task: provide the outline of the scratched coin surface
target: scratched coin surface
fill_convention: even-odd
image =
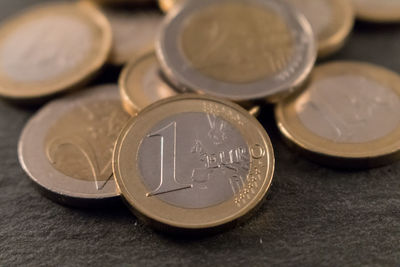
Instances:
[[[257,206],[264,197],[271,183],[274,169],[274,156],[272,146],[267,134],[261,125],[247,111],[233,103],[208,97],[190,94],[177,96],[157,102],[145,109],[134,119],[129,122],[118,138],[114,153],[113,168],[118,185],[123,196],[131,206],[133,210],[160,224],[174,228],[195,229],[211,228],[227,224],[240,218]]]
[[[122,108],[119,99],[118,89],[116,85],[104,85],[78,94],[74,94],[52,102],[41,109],[27,124],[20,139],[18,152],[21,165],[29,176],[52,198],[73,205],[88,205],[97,200],[103,200],[118,196],[112,170],[112,155],[115,141],[120,131],[129,118]]]
[[[375,22],[400,22],[400,1],[396,0],[378,0],[380,1],[372,0],[352,0],[358,18],[364,20]]]
[[[169,13],[161,28],[162,28],[157,44],[157,53],[163,71],[171,82],[178,88],[184,91],[189,90],[226,98],[237,102],[258,99],[264,99],[273,102],[295,90],[307,77],[314,63],[316,55],[315,43],[310,25],[303,15],[282,1],[245,0],[205,0],[203,1],[187,1],[178,9]]]
[[[122,73],[119,80],[120,91],[124,109],[129,113],[133,115],[138,111],[159,100],[176,95],[178,93],[167,84],[162,76],[159,64],[153,49],[149,50],[136,58],[134,58],[127,64]]]
[[[305,15],[305,16],[310,23],[313,30],[314,34],[318,41],[318,57],[323,57],[328,56],[340,49],[344,44],[344,43],[351,31],[354,23],[354,16],[353,7],[351,1],[345,0],[286,0],[291,4]]]
[[[381,165],[400,158],[400,76],[384,68],[364,63],[350,62],[333,62],[316,68],[311,76],[311,80],[307,88],[303,93],[289,98],[276,107],[276,116],[279,127],[283,134],[289,141],[310,152],[315,156],[337,159],[326,163],[342,165],[347,168],[352,162],[356,167]]]
[[[109,60],[113,64],[120,65],[126,63],[133,57],[137,56],[138,52],[151,46],[154,46],[156,35],[159,29],[159,26],[163,18],[161,13],[148,8],[143,8],[120,6],[103,6],[101,9],[109,21],[112,29],[113,37],[113,44]]]
[[[62,3],[42,5],[29,10],[6,22],[0,27],[0,95],[6,97],[17,99],[25,99],[42,97],[75,87],[88,79],[97,72],[107,59],[111,44],[111,32],[109,24],[105,17],[94,7]]]

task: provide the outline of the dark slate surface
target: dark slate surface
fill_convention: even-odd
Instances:
[[[77,265],[108,266],[115,265],[209,265],[215,263],[219,265],[246,266],[274,265],[285,266],[394,266],[400,264],[400,163],[374,170],[355,172],[337,171],[319,166],[306,160],[289,150],[280,140],[275,128],[267,123],[271,118],[268,111],[264,111],[261,118],[271,135],[276,151],[277,164],[274,184],[267,199],[255,215],[241,226],[219,234],[198,239],[181,239],[162,235],[143,225],[122,205],[102,210],[81,210],[61,206],[40,195],[20,167],[17,158],[17,144],[20,132],[24,124],[34,111],[0,103],[0,266]],[[400,25],[372,25],[359,23],[347,46],[334,58],[362,60],[380,64],[400,72]],[[38,0],[0,0],[0,20],[26,6],[39,2]],[[108,68],[98,81],[117,81],[114,75],[120,70]]]

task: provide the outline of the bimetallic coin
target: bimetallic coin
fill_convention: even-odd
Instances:
[[[75,87],[88,79],[102,67],[108,56],[111,46],[111,30],[107,20],[96,8],[74,4],[47,4],[29,10],[3,24],[0,30],[0,95],[8,98],[19,99],[39,98]]]
[[[157,43],[157,54],[163,71],[171,82],[179,89],[183,91],[189,90],[225,98],[238,102],[259,99],[264,99],[274,102],[292,92],[304,82],[312,68],[316,57],[316,48],[311,28],[305,17],[284,2],[275,0],[268,1],[262,0],[205,0],[203,1],[186,1],[181,7],[169,13],[163,24],[161,33]]]
[[[121,65],[126,63],[133,57],[137,56],[139,52],[149,47],[154,46],[156,36],[163,17],[161,13],[152,9],[146,8],[139,9],[138,7],[102,6],[101,9],[109,21],[110,23],[113,35],[113,43],[109,60],[110,63],[117,65]],[[83,2],[90,3],[89,1],[85,1]]]
[[[354,15],[352,3],[348,0],[287,0],[290,4],[294,5],[297,9],[303,13],[310,23],[314,33],[318,41],[318,57],[322,58],[332,54],[341,48],[351,31],[354,23]]]
[[[181,95],[157,102],[144,110],[134,119],[129,122],[118,138],[113,157],[113,170],[120,190],[123,196],[135,212],[164,228],[194,230],[214,228],[231,223],[242,217],[259,204],[267,192],[272,180],[274,168],[274,158],[272,145],[266,132],[256,119],[239,106],[230,102],[198,95]]]
[[[176,95],[178,93],[165,82],[160,72],[160,67],[153,48],[137,58],[134,58],[123,70],[119,80],[120,92],[124,109],[133,116],[139,111],[151,104],[161,99]]]
[[[396,0],[378,0],[380,1],[372,0],[353,0],[354,7],[356,12],[357,18],[368,21],[377,22],[400,22],[400,1]]]
[[[308,155],[321,163],[344,168],[350,168],[373,167],[389,163],[400,158],[400,78],[397,74],[383,68],[365,63],[347,62],[334,62],[316,68],[313,73],[308,87],[303,93],[289,98],[276,106],[276,118],[280,129],[284,137],[291,143],[299,147]]]
[[[123,110],[120,104],[118,89],[116,85],[107,85],[69,96],[52,102],[41,109],[27,124],[20,139],[18,152],[21,165],[34,182],[51,198],[63,203],[79,206],[93,206],[104,202],[100,200],[106,200],[118,196],[112,170],[112,154],[115,142],[121,130],[130,117]]]

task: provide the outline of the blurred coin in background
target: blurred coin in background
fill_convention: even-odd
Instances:
[[[279,128],[286,140],[298,147],[313,159],[324,164],[345,168],[375,167],[389,163],[400,158],[400,79],[399,75],[384,68],[366,63],[350,62],[333,62],[317,67],[313,72],[306,90],[299,95],[290,97],[277,105],[276,110],[276,117]]]
[[[113,176],[112,167],[112,155],[115,141],[122,128],[129,118],[121,106],[117,85],[105,85],[55,100],[43,107],[26,125],[20,139],[18,152],[20,162],[24,170],[47,196],[59,202],[76,206],[96,206],[119,195]]]
[[[273,177],[275,160],[272,145],[268,136],[264,129],[255,118],[249,115],[247,111],[235,104],[215,98],[191,94],[177,96],[160,101],[143,110],[139,115],[130,121],[119,136],[114,152],[113,169],[121,193],[134,212],[148,219],[157,226],[163,225],[162,229],[184,229],[193,231],[224,226],[240,219],[260,204],[269,189]]]
[[[177,93],[174,89],[165,82],[161,74],[159,64],[153,48],[149,51],[147,51],[136,58],[133,58],[131,62],[127,64],[122,73],[119,80],[119,84],[123,105],[125,110],[132,115],[136,114],[139,111],[151,104],[161,99],[176,95]]]
[[[341,48],[351,31],[354,23],[354,16],[352,3],[348,0],[286,0],[296,8],[303,13],[310,23],[314,33],[318,41],[318,57],[322,58],[332,54]]]
[[[400,1],[396,0],[352,0],[355,8],[356,14],[358,19],[374,22],[400,22]]]
[[[271,102],[275,102],[297,89],[306,79],[314,64],[316,56],[316,46],[310,25],[304,16],[281,1],[251,0],[247,1],[239,0],[226,1],[222,0],[204,0],[202,1],[188,1],[184,3],[181,9],[169,13],[163,24],[159,40],[157,40],[157,54],[163,71],[172,84],[182,91],[194,91],[220,97],[239,102],[261,99]]]
[[[118,6],[130,6],[147,4],[151,4],[155,1],[153,0],[89,0],[92,1],[94,3],[103,4],[101,5]]]
[[[158,0],[158,4],[160,8],[163,12],[167,12],[174,7],[174,5],[178,4],[183,2],[185,0]]]
[[[111,46],[112,38],[110,26],[106,18],[96,8],[74,4],[61,4],[57,3],[38,6],[26,11],[2,24],[0,30],[0,95],[6,97],[18,100],[43,97],[76,87],[87,80],[103,66],[108,57]]]
[[[148,8],[140,8],[132,6],[114,6],[104,5],[99,7],[102,10],[109,21],[112,29],[113,37],[113,43],[109,60],[111,64],[120,65],[125,64],[131,58],[137,56],[138,51],[140,51],[150,46],[154,46],[156,35],[163,17],[159,11]],[[88,4],[92,3],[91,1],[83,0],[82,4]]]

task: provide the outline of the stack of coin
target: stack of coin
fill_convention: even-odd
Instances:
[[[267,193],[273,178],[275,163],[273,148],[267,133],[255,117],[264,104],[274,105],[277,125],[287,143],[321,164],[342,168],[358,168],[375,167],[400,159],[400,77],[396,73],[371,64],[356,62],[329,62],[314,68],[317,58],[330,56],[344,46],[353,26],[355,14],[361,18],[376,21],[395,21],[397,13],[392,3],[390,13],[380,10],[370,13],[365,11],[369,1],[355,1],[355,11],[348,0],[160,0],[159,5],[166,14],[143,5],[153,1],[95,1],[83,0],[69,4],[48,4],[31,9],[3,24],[0,30],[0,95],[9,99],[26,101],[50,96],[75,88],[80,88],[107,63],[124,66],[116,84],[96,86],[55,99],[40,109],[27,124],[21,136],[18,150],[21,166],[47,196],[64,204],[89,207],[97,207],[122,197],[136,215],[162,229],[195,231],[217,229],[234,224],[259,205]]]

